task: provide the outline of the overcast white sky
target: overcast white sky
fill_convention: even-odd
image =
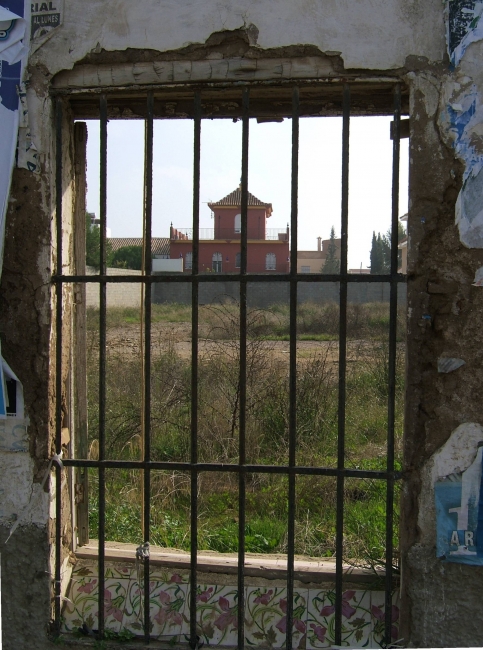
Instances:
[[[349,234],[349,268],[368,267],[372,232],[386,232],[390,226],[391,210],[392,143],[389,137],[390,117],[360,117],[351,119]],[[300,120],[299,181],[299,250],[316,250],[318,235],[327,240],[332,225],[340,236],[341,188],[341,118],[306,118]],[[168,237],[170,223],[179,228],[190,228],[192,223],[192,200],[193,122],[189,120],[157,120],[154,127],[153,236]],[[111,121],[108,126],[108,226],[113,237],[136,237],[142,235],[144,122],[138,121]],[[282,123],[257,124],[255,120],[250,120],[249,191],[263,201],[273,203],[273,213],[266,226],[283,229],[290,220],[291,156],[291,120],[287,119]],[[219,200],[239,186],[241,171],[241,123],[230,120],[203,120],[201,150],[201,227],[214,227],[207,202]],[[88,210],[99,215],[99,122],[90,121],[88,125]],[[408,195],[408,140],[401,140],[400,215],[407,213]]]

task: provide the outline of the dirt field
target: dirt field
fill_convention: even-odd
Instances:
[[[191,356],[191,323],[185,322],[175,323],[158,322],[152,324],[151,332],[152,342],[152,355],[155,357],[171,348],[183,359],[189,360]],[[140,354],[141,340],[140,324],[127,324],[120,327],[109,328],[107,332],[107,345],[108,353],[134,358]],[[338,341],[297,341],[297,358],[301,361],[320,355],[324,356],[328,363],[338,365],[339,348]],[[373,343],[359,340],[349,340],[347,344],[347,363],[361,361],[361,356],[370,356],[373,349]],[[264,341],[259,344],[273,354],[276,360],[289,362],[289,341]],[[233,345],[233,341],[223,341],[199,337],[199,353],[201,357],[210,356],[211,351],[219,351],[222,345]],[[97,340],[93,337],[92,344],[97,349]]]

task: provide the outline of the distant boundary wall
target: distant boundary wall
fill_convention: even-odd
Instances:
[[[107,283],[107,307],[135,307],[139,308],[141,304],[141,285],[137,283],[129,283],[111,284]],[[92,307],[99,308],[99,285],[92,283],[86,283],[86,301],[87,307]],[[142,271],[117,268],[107,268],[107,275],[125,275],[140,276]],[[87,267],[86,272],[87,275],[95,275],[99,272],[92,267]]]
[[[289,302],[290,287],[288,283],[248,282],[247,299],[249,307],[266,308],[273,304]],[[389,302],[390,292],[390,283],[378,282],[363,282],[348,284],[348,302],[355,303]],[[199,283],[199,305],[222,303],[228,300],[239,301],[239,284],[235,281],[225,281],[227,282]],[[337,283],[299,282],[297,295],[298,303],[313,302],[339,302],[339,287]],[[107,284],[107,307],[141,307],[141,286],[136,283]],[[153,284],[152,294],[153,304],[169,303],[191,304],[191,283],[165,283]],[[99,289],[97,284],[87,283],[87,307],[99,307]],[[108,275],[126,275],[141,276],[141,271],[112,268],[107,268]],[[406,303],[406,284],[402,283],[398,285],[398,304]],[[93,267],[87,267],[87,275],[93,275],[97,273]]]
[[[247,301],[249,307],[266,308],[273,304],[289,302],[290,287],[288,283],[249,282],[247,290]],[[390,294],[390,284],[383,282],[364,282],[348,284],[348,302],[356,303],[389,302]],[[339,287],[338,283],[298,282],[297,300],[299,304],[307,302],[339,302]],[[239,299],[239,283],[233,281],[210,283],[199,283],[199,304],[210,304]],[[152,299],[154,303],[170,303],[191,304],[191,285],[187,283],[157,283],[153,285]],[[406,284],[401,282],[398,286],[398,303],[403,305],[406,301]]]

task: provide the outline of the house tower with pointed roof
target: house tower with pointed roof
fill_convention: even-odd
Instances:
[[[240,243],[241,237],[241,187],[239,187],[218,201],[207,203],[213,213],[214,225],[213,229],[200,229],[199,272],[235,273],[239,272],[241,257]],[[248,191],[247,230],[248,247],[247,256],[247,273],[287,273],[289,268],[289,229],[279,229],[267,228],[267,220],[272,214],[272,204],[263,202]],[[190,272],[192,268],[192,229],[186,228],[177,229],[172,226],[170,233],[170,258],[184,257],[184,271]]]

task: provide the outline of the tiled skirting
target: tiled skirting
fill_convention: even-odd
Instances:
[[[151,569],[150,591],[150,606],[153,638],[175,644],[186,643],[189,632],[189,572],[185,569],[168,568],[154,565]],[[287,589],[283,580],[247,576],[245,592],[246,621],[245,626],[245,647],[282,648],[285,642]],[[237,592],[235,575],[214,572],[200,573],[197,589],[197,611],[198,633],[205,645],[237,646]],[[303,583],[297,580],[294,592],[294,648],[306,649],[331,647],[335,642],[335,626],[334,613],[335,593],[330,584]],[[127,630],[140,637],[143,633],[142,568],[130,562],[107,562],[104,598],[106,608],[105,627],[117,633]],[[384,626],[384,592],[371,590],[366,584],[351,584],[343,594],[342,613],[343,624],[342,645],[353,648],[377,648],[383,646]],[[92,630],[97,629],[98,597],[97,563],[89,558],[76,563],[63,612],[64,632],[73,632],[84,623]],[[398,640],[399,613],[397,589],[393,594],[392,617],[392,642]]]

